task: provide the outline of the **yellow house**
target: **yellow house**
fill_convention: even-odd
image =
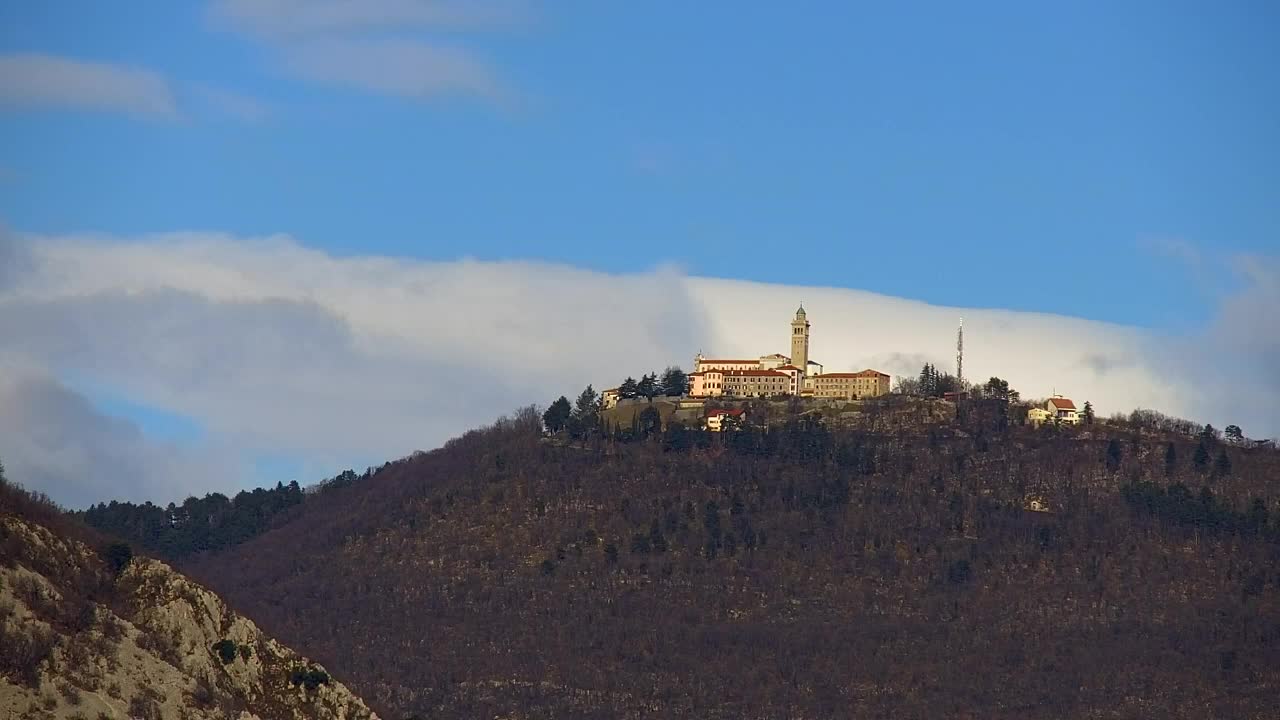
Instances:
[[[1033,407],[1028,410],[1027,417],[1028,423],[1033,426],[1040,426],[1051,417],[1049,412],[1045,409],[1040,407]]]
[[[620,388],[609,388],[601,392],[601,402],[604,409],[611,409],[617,406],[620,395]]]
[[[1054,422],[1073,425],[1079,424],[1081,418],[1072,400],[1059,395],[1055,395],[1048,399],[1043,407],[1035,407],[1028,410],[1027,419],[1031,425],[1038,426],[1046,422]]]

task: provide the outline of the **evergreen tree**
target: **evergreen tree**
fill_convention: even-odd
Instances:
[[[1089,401],[1085,401],[1082,414],[1085,424],[1090,425],[1094,424],[1095,415],[1093,407]]]
[[[1211,445],[1217,441],[1218,437],[1217,430],[1210,424],[1206,424],[1200,432],[1199,437],[1202,443]]]
[[[679,397],[685,395],[688,391],[689,384],[687,375],[683,370],[676,366],[671,366],[666,369],[663,374],[660,382],[662,394],[669,396]]]
[[[1109,471],[1116,471],[1120,466],[1122,458],[1122,451],[1119,443],[1116,439],[1112,438],[1109,442],[1106,453],[1106,464]]]
[[[981,387],[982,393],[988,397],[1012,402],[1016,402],[1020,398],[1020,393],[1010,387],[1008,381],[993,376]]]
[[[641,380],[637,384],[637,391],[639,396],[651,400],[655,397],[658,391],[656,374],[649,373],[642,376]]]
[[[646,439],[652,436],[660,434],[662,430],[662,423],[661,416],[655,407],[650,406],[643,409],[638,415],[638,430],[641,436]]]
[[[937,374],[932,364],[926,363],[922,368],[919,378],[919,389],[922,394],[926,396],[935,396],[937,385]]]
[[[1228,441],[1237,444],[1243,443],[1244,438],[1243,433],[1241,429],[1238,425],[1230,424],[1224,430],[1224,435]]]
[[[627,377],[619,388],[619,398],[630,399],[638,397],[638,390],[637,383],[632,377]]]
[[[1216,476],[1224,476],[1230,474],[1231,470],[1231,462],[1228,456],[1225,448],[1221,448],[1215,462],[1214,468]]]
[[[1197,470],[1204,471],[1208,467],[1210,456],[1208,449],[1204,441],[1198,443],[1193,459],[1193,463]]]
[[[553,434],[558,433],[566,427],[572,414],[572,409],[569,402],[565,396],[561,396],[549,406],[543,415],[543,421],[548,431]]]
[[[575,404],[570,420],[570,432],[576,437],[585,437],[593,433],[598,429],[599,421],[599,396],[589,384],[579,396]]]
[[[1176,449],[1173,443],[1171,441],[1167,446],[1165,454],[1165,466],[1166,476],[1171,476],[1173,473],[1176,466],[1177,456]]]

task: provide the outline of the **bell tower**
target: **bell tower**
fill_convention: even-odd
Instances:
[[[791,362],[803,373],[807,373],[808,369],[810,325],[807,320],[805,311],[801,303],[791,324]]]

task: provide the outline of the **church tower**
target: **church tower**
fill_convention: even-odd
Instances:
[[[791,325],[792,329],[791,338],[791,363],[805,373],[808,373],[809,345],[810,325],[806,318],[806,314],[802,304],[797,311]]]

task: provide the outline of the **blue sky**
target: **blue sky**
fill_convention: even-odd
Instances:
[[[1036,310],[1159,327],[1202,316],[1203,301],[1183,289],[1186,277],[1141,246],[1142,237],[1183,239],[1209,251],[1273,250],[1280,235],[1279,46],[1273,32],[1280,15],[1270,3],[1085,3],[1074,9],[1016,3],[813,4],[794,14],[767,3],[564,3],[526,6],[497,27],[426,34],[483,62],[503,88],[500,100],[462,92],[418,99],[297,80],[278,68],[269,45],[220,27],[204,3],[138,2],[128,6],[57,1],[7,7],[0,39],[4,49],[147,67],[168,77],[183,119],[169,120],[48,109],[3,116],[0,160],[9,175],[0,209],[9,224],[24,231],[133,233],[212,228],[246,235],[287,232],[339,254],[377,253],[429,258],[539,258],[617,272],[672,261],[695,274],[864,288],[933,302]],[[267,118],[243,123],[203,106],[196,87],[241,95],[263,104]],[[813,247],[820,257],[765,262],[767,247]],[[1047,289],[1046,275],[1069,279],[1073,292]],[[1136,292],[1159,301],[1117,302]]]
[[[93,233],[124,237],[179,231],[208,231],[253,238],[282,232],[335,257],[373,255],[432,261],[538,260],[612,273],[648,270],[670,262],[690,275],[865,290],[937,304],[1053,313],[1178,334],[1207,324],[1238,280],[1224,258],[1280,252],[1280,46],[1275,35],[1280,9],[1268,2],[900,3],[811,2],[792,9],[773,3],[711,2],[443,3],[426,0],[317,0],[303,13],[290,0],[197,2],[141,0],[125,4],[47,1],[0,8],[0,221],[16,232],[41,236]],[[110,414],[128,417],[164,437],[198,438],[200,422],[91,385],[74,383]]]

